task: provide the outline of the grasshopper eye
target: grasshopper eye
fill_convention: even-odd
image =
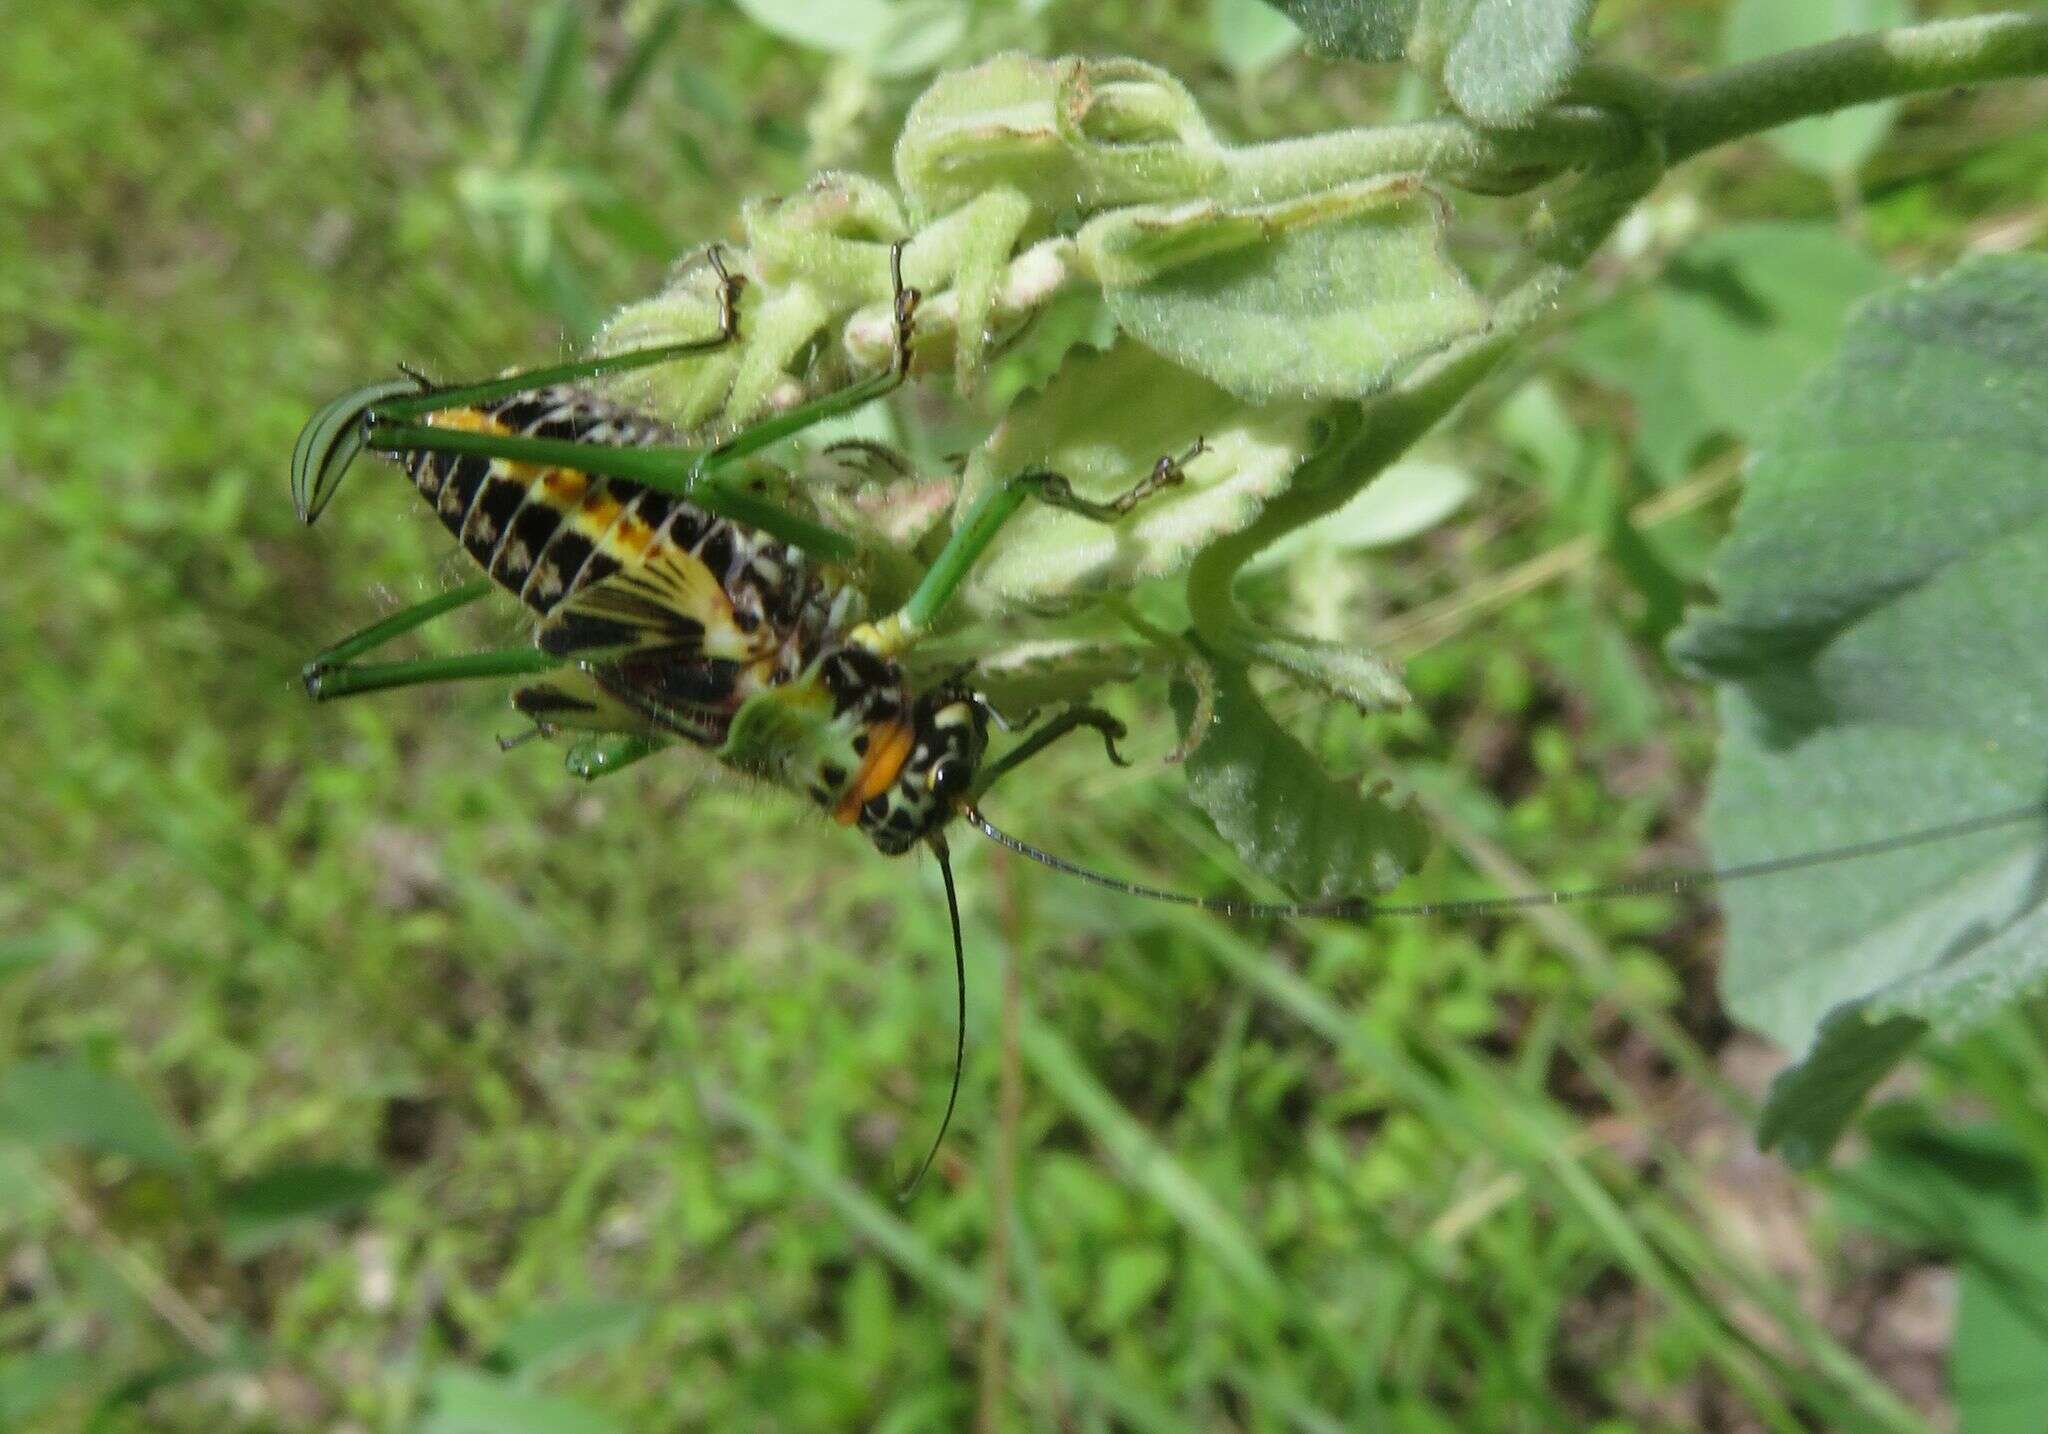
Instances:
[[[942,798],[951,798],[965,793],[971,777],[968,763],[952,756],[938,761],[933,767],[929,780],[930,791]]]

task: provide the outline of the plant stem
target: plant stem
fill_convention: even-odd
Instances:
[[[1977,82],[2048,74],[2048,18],[2007,13],[1892,29],[1789,52],[1673,85],[1664,117],[1669,161],[1676,162],[1713,146],[1793,121],[1872,101]]]
[[[1573,105],[1556,107],[1514,131],[1489,131],[1452,116],[1395,125],[1353,128],[1251,145],[1226,151],[1226,176],[1212,197],[1225,204],[1267,203],[1388,174],[1414,172],[1451,179],[1467,187],[1520,191],[1555,175],[1564,168],[1602,162],[1628,153],[1637,141],[1634,128],[1625,117],[1603,107]]]

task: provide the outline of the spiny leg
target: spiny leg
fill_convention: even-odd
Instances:
[[[331,499],[345,473],[365,446],[388,450],[389,445],[376,441],[378,427],[403,428],[405,421],[450,408],[472,406],[521,392],[632,370],[716,350],[739,337],[739,299],[746,280],[726,270],[720,250],[713,245],[707,256],[720,281],[718,332],[704,338],[536,368],[469,385],[433,387],[411,370],[405,380],[388,380],[359,388],[325,405],[301,428],[291,462],[291,483],[296,510],[302,522],[312,523]]]
[[[481,599],[494,586],[489,578],[478,578],[391,615],[356,632],[316,654],[302,667],[301,676],[311,690],[331,672],[352,664],[353,660],[443,615]]]
[[[1117,766],[1129,766],[1114,744],[1126,735],[1126,728],[1118,719],[1097,708],[1078,706],[1068,709],[1043,723],[1003,756],[983,769],[969,800],[978,802],[1002,777],[1039,754],[1063,736],[1084,728],[1094,730],[1102,737],[1109,760]]]
[[[662,445],[611,447],[564,440],[475,432],[403,421],[403,414],[421,404],[419,399],[374,405],[362,417],[364,436],[357,444],[388,454],[421,451],[467,454],[571,469],[633,481],[651,489],[690,499],[708,510],[766,532],[827,560],[848,560],[857,554],[855,541],[833,529],[777,507],[753,495],[712,481],[712,474],[734,462],[813,425],[851,411],[891,391],[907,379],[919,291],[902,284],[900,241],[890,249],[897,331],[895,359],[887,372],[753,425],[718,447],[707,449]],[[472,394],[499,386],[493,384],[462,392]]]
[[[1185,480],[1185,465],[1208,450],[1200,438],[1179,456],[1161,456],[1147,475],[1111,500],[1100,502],[1076,496],[1067,477],[1051,470],[1033,470],[1018,475],[983,496],[955,530],[901,610],[864,630],[860,639],[883,655],[901,652],[924,635],[1000,531],[1027,501],[1036,500],[1096,522],[1115,523],[1146,499]]]
[[[653,490],[684,498],[710,512],[767,533],[828,561],[846,561],[857,554],[858,544],[844,533],[782,508],[754,494],[704,477],[702,463],[711,450],[662,445],[616,446],[553,438],[537,438],[413,424],[375,422],[370,425],[368,447],[393,456],[419,451],[473,455],[624,479]]]
[[[481,651],[453,656],[377,663],[351,663],[320,671],[308,670],[304,677],[308,694],[316,701],[424,683],[535,674],[560,666],[563,660],[533,647]]]

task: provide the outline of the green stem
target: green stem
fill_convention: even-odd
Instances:
[[[1560,195],[1531,232],[1535,269],[1502,301],[1492,326],[1479,339],[1425,362],[1396,388],[1364,404],[1364,427],[1311,460],[1326,476],[1306,472],[1249,527],[1205,549],[1189,574],[1189,600],[1197,631],[1224,634],[1234,618],[1229,586],[1245,560],[1284,534],[1339,507],[1453,409],[1553,306],[1557,294],[1632,205],[1652,188],[1666,166],[1720,143],[1855,104],[1986,80],[2048,74],[2048,18],[2006,14],[1903,27],[1782,54],[1666,88],[1606,65],[1590,67],[1581,86],[1589,97],[1611,97],[1643,127],[1636,131],[1618,112],[1612,119],[1635,134],[1640,147],[1610,169],[1593,168],[1582,182]],[[1454,120],[1321,137],[1338,142],[1322,154],[1305,144],[1297,174],[1267,158],[1267,180],[1322,175],[1309,160],[1333,162],[1338,155],[1385,168],[1427,167],[1430,155],[1479,154]]]
[[[2048,74],[2048,17],[2006,13],[1892,29],[1789,52],[1700,77],[1671,87],[1665,121],[1669,157],[1674,163],[1719,144],[1797,120],[1864,103],[1984,81]]]
[[[1635,130],[1625,117],[1604,108],[1560,105],[1516,130],[1488,131],[1457,118],[1440,118],[1398,125],[1354,128],[1226,150],[1226,174],[1214,197],[1223,204],[1266,203],[1393,173],[1416,172],[1453,179],[1467,189],[1519,191],[1551,177],[1561,170],[1626,155],[1636,142]]]

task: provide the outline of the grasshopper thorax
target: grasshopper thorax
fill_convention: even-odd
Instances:
[[[858,825],[882,854],[898,855],[943,828],[971,790],[987,741],[986,721],[979,701],[965,688],[947,682],[922,693],[914,692],[898,663],[850,643],[822,657],[822,675],[836,712],[852,719],[848,766],[826,759],[812,786],[813,795],[843,824]]]

